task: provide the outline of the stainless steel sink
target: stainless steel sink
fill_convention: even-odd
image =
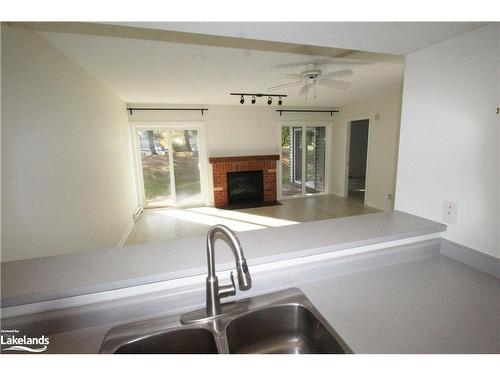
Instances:
[[[293,304],[266,308],[252,312],[236,318],[230,322],[226,329],[226,334],[230,353],[236,353],[243,354],[247,353],[300,354],[327,353],[345,353],[334,337],[313,313],[302,305]]]
[[[114,353],[119,354],[217,354],[218,350],[216,344],[213,334],[208,330],[199,328],[193,329],[183,329],[175,330],[142,338],[119,347]]]
[[[109,331],[105,337],[100,352],[104,353],[160,353],[164,354],[201,353],[288,353],[292,354],[313,353],[353,353],[346,344],[299,289],[294,288],[244,299],[222,305],[223,310],[230,311],[217,317],[182,325],[180,315],[152,319],[116,327]]]

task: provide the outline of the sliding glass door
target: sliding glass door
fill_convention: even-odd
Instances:
[[[282,196],[293,196],[302,194],[302,127],[287,127],[282,127],[281,157],[282,191]]]
[[[326,126],[282,126],[281,131],[281,197],[299,196],[322,193],[326,192]]]
[[[142,179],[144,194],[144,203],[145,207],[154,207],[169,206],[173,205],[173,197],[171,187],[171,160],[169,151],[170,147],[170,139],[167,129],[151,129],[149,130],[138,130],[137,133],[140,149]]]
[[[140,179],[143,195],[144,206],[148,208],[193,205],[202,203],[202,198],[199,141],[199,129],[166,128],[156,127],[152,128],[136,128],[136,143],[140,157]]]
[[[189,205],[201,202],[200,164],[200,160],[198,146],[198,130],[171,130],[172,140],[172,150],[174,171],[175,189],[176,205]]]

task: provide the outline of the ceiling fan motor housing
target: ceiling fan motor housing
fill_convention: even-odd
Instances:
[[[321,70],[317,69],[306,69],[300,74],[303,76],[308,79],[314,79],[318,78],[321,74],[322,73]]]
[[[317,68],[316,64],[313,63],[311,64],[306,65],[305,69],[302,73],[301,71],[301,75],[308,79],[315,79],[322,74],[321,70]]]

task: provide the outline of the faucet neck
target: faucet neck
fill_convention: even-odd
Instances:
[[[227,241],[226,241],[231,249],[235,258],[237,265],[241,265],[245,260],[243,255],[243,251],[240,243],[238,239],[234,233],[230,229],[225,226],[221,225],[216,225],[209,229],[206,240],[207,248],[207,257],[208,271],[209,275],[215,275],[215,243],[217,234],[221,234]]]
[[[215,269],[215,246],[216,236],[219,232],[223,236],[230,247],[235,258],[238,277],[238,283],[241,290],[245,290],[251,288],[251,279],[241,245],[234,232],[225,226],[221,225],[214,225],[208,232],[206,240],[207,248],[207,255],[208,275],[206,281],[207,304],[206,309],[209,316],[219,315],[221,310],[220,302],[220,298],[229,296],[235,294],[235,284],[231,273],[231,285],[223,286],[219,287]]]

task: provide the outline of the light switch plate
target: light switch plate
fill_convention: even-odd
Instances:
[[[457,223],[458,211],[458,204],[455,202],[445,201],[443,207],[443,221],[446,223],[452,224],[456,224]]]

